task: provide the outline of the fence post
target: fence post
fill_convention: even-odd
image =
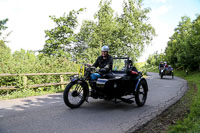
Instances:
[[[23,76],[23,86],[25,90],[27,86],[27,79],[28,81],[27,76]]]
[[[63,75],[60,75],[60,81],[63,82],[64,82],[64,80]],[[64,90],[64,85],[61,85],[61,89]]]

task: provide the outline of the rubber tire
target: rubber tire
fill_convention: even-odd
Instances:
[[[161,79],[163,79],[163,73],[161,73]]]
[[[63,94],[63,98],[64,102],[66,105],[67,106],[73,109],[73,108],[77,108],[81,106],[84,102],[86,99],[87,95],[87,91],[83,84],[80,84],[83,89],[83,99],[77,104],[76,105],[71,103],[70,102],[68,98],[68,94],[71,87],[77,83],[72,83],[72,82],[68,84],[65,89]]]
[[[172,79],[174,79],[174,75],[172,71]]]
[[[146,80],[141,80],[141,82],[139,84],[135,93],[135,100],[138,107],[140,107],[144,105],[146,101],[147,97],[148,87]],[[139,96],[139,89],[142,84],[144,91],[144,97],[143,101],[140,101]]]

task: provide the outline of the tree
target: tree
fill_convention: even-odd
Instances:
[[[174,33],[168,42],[168,44],[165,51],[168,61],[178,68],[196,70],[198,67],[200,71],[200,68],[200,45],[199,41],[200,37],[200,31],[199,33],[200,27],[200,16],[198,16],[192,23],[191,20],[189,17],[184,16],[185,17],[182,17],[180,23],[179,21],[179,25],[175,29]]]
[[[8,19],[6,18],[7,19],[0,20],[0,40],[4,40],[2,41],[7,42],[9,41],[6,41],[7,37],[11,34],[12,31],[11,31],[6,34],[5,33],[2,37],[2,31],[7,29],[8,27],[4,25],[7,23]]]
[[[161,52],[159,55],[157,50],[156,52],[151,55],[150,54],[147,60],[147,63],[154,66],[158,66],[159,65],[162,60],[162,62],[166,61],[165,54]]]
[[[196,17],[198,18],[193,21],[192,29],[192,33],[190,38],[191,50],[191,54],[192,52],[194,59],[193,57],[195,64],[194,62],[194,66],[196,66],[199,70],[200,72],[200,40],[199,42],[200,38],[200,15]]]
[[[187,61],[189,61],[191,57],[189,53],[190,53],[189,48],[188,50],[189,46],[188,41],[191,35],[191,24],[192,26],[191,19],[189,17],[183,16],[185,17],[182,17],[177,28],[175,28],[175,32],[168,43],[168,47],[167,47],[165,52],[168,57],[169,61],[170,62],[174,65],[181,67],[183,67],[185,70],[189,65],[191,63]]]
[[[122,46],[120,51],[123,51],[124,55],[127,55],[131,57],[135,60],[140,56],[144,49],[144,46],[150,44],[151,40],[152,40],[154,35],[155,35],[155,31],[153,27],[148,23],[148,19],[150,19],[145,15],[151,10],[147,9],[142,9],[142,0],[128,0],[128,2],[124,2],[123,13],[118,19],[119,21],[120,27],[118,39],[119,37],[121,40],[121,44]]]
[[[94,62],[94,61],[100,53],[102,45],[108,45],[110,49],[110,54],[114,56],[127,56],[131,57],[135,62],[143,51],[145,45],[149,45],[152,39],[155,34],[154,28],[148,23],[147,13],[151,10],[142,8],[142,0],[129,0],[123,4],[123,12],[120,16],[114,15],[114,11],[111,7],[111,0],[101,0],[99,6],[99,10],[95,13],[94,17],[94,21],[85,20],[82,25],[79,32],[75,35],[74,31],[77,25],[77,14],[84,9],[80,9],[79,11],[70,11],[69,15],[58,18],[52,17],[50,18],[56,23],[56,27],[54,29],[45,31],[47,38],[46,43],[42,52],[49,55],[56,55],[60,56],[61,51],[72,53],[76,58],[83,59],[87,58],[90,62]]]
[[[7,47],[3,40],[0,40],[0,72],[4,72],[4,70],[6,66],[11,58],[11,51],[9,47]]]
[[[76,28],[78,23],[77,19],[77,15],[84,9],[81,9],[77,11],[74,10],[70,11],[68,15],[65,14],[61,17],[57,18],[54,16],[50,16],[51,19],[56,23],[56,27],[50,30],[46,30],[45,32],[47,40],[45,42],[44,48],[40,52],[44,53],[44,54],[56,56],[61,56],[63,52],[64,53],[67,52],[69,53],[71,51],[73,42],[76,42],[74,35],[74,31]]]
[[[0,39],[0,66],[2,70],[0,71],[3,71],[5,67],[6,63],[7,64],[11,57],[11,51],[9,47],[7,47],[4,41]],[[0,38],[2,34],[2,31],[7,29],[7,25],[6,27],[5,25],[8,20],[9,19],[3,19],[5,20],[0,20]]]
[[[143,51],[145,45],[149,44],[155,34],[154,28],[148,23],[148,18],[146,15],[149,11],[149,9],[142,9],[142,0],[135,1],[137,0],[128,0],[128,2],[124,2],[123,10],[123,14],[119,16],[114,16],[114,11],[111,7],[111,1],[105,0],[105,2],[101,1],[99,5],[100,9],[94,16],[95,21],[84,21],[79,34],[78,35],[78,40],[75,46],[76,46],[77,53],[81,53],[83,56],[83,52],[89,57],[88,53],[94,53],[91,55],[96,57],[99,55],[100,49],[103,45],[108,45],[110,48],[110,53],[114,56],[127,56],[132,57],[133,60],[136,61]],[[85,52],[84,51],[85,48]]]
[[[103,4],[102,0],[99,5],[100,9],[99,10],[94,16],[95,21],[84,21],[81,27],[80,31],[77,35],[78,40],[75,44],[75,49],[78,56],[76,57],[81,58],[89,58],[90,62],[94,62],[94,61],[100,53],[102,51],[100,50],[103,45],[108,45],[110,48],[110,53],[113,54],[116,43],[115,43],[117,36],[116,38],[117,28],[117,24],[116,19],[113,14],[114,10],[110,7],[111,1],[105,1]]]
[[[2,35],[2,31],[1,33],[2,30],[6,30],[7,28],[8,27],[4,25],[7,23],[8,19],[6,18],[7,19],[0,20],[0,36]]]

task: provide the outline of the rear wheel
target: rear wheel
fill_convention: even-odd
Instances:
[[[144,105],[146,101],[147,97],[148,87],[147,82],[144,80],[142,80],[139,84],[135,94],[135,99],[136,103],[139,107]]]
[[[174,79],[174,75],[172,71],[172,79]]]
[[[87,89],[88,88],[84,87],[84,84],[70,83],[66,86],[64,93],[63,94],[63,98],[66,105],[71,108],[77,108],[81,106],[86,99],[87,95]]]

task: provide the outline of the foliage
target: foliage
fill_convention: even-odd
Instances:
[[[166,61],[174,67],[174,68],[186,70],[200,70],[200,41],[199,43],[200,37],[200,14],[192,23],[190,18],[185,16],[181,18],[181,21],[180,21],[178,26],[175,28],[174,33],[170,38],[170,39],[167,44],[167,46],[164,53],[162,53],[158,54],[157,52],[149,56],[147,63],[151,64],[152,65],[158,66],[159,62],[162,61]]]
[[[110,48],[110,54],[114,56],[127,56],[132,57],[133,60],[136,61],[136,58],[140,56],[142,51],[145,44],[149,44],[151,39],[154,34],[154,29],[147,22],[148,19],[146,15],[149,11],[149,9],[142,9],[141,7],[142,1],[135,1],[129,0],[128,2],[124,2],[123,10],[123,14],[119,16],[113,16],[114,12],[110,5],[111,5],[111,1],[104,1],[106,2],[101,1],[99,5],[100,9],[95,15],[95,21],[85,21],[82,26],[80,32],[79,37],[84,39],[80,41],[84,43],[83,48],[87,48],[86,54],[92,51],[94,56],[98,56],[101,48],[104,45],[108,45]]]
[[[85,20],[81,26],[80,30],[76,35],[73,30],[77,24],[76,16],[77,18],[77,12],[75,11],[69,12],[73,15],[68,15],[67,17],[53,18],[54,22],[58,25],[53,29],[49,31],[46,31],[46,36],[50,37],[46,41],[46,45],[42,51],[50,55],[54,55],[55,51],[59,51],[60,49],[66,52],[72,52],[73,57],[80,60],[87,59],[91,62],[95,62],[94,61],[100,53],[100,50],[103,45],[108,45],[110,48],[110,54],[114,56],[127,56],[131,57],[135,62],[143,50],[144,46],[149,44],[155,34],[153,27],[148,23],[148,19],[147,14],[149,11],[149,9],[142,9],[142,0],[128,0],[128,2],[124,1],[123,6],[123,13],[120,15],[114,15],[114,11],[111,7],[111,0],[104,0],[106,1],[101,0],[99,6],[99,10],[95,13],[94,17],[94,21],[90,20]],[[64,23],[69,30],[59,30],[63,28]],[[72,19],[70,18],[75,18],[74,21],[67,21]],[[67,39],[71,41],[63,41]],[[65,39],[59,37],[61,36],[65,38]],[[62,24],[58,24],[57,22],[62,23]],[[68,25],[69,22],[72,26]]]
[[[50,16],[51,19],[56,23],[56,27],[50,30],[46,30],[45,32],[47,40],[44,42],[46,43],[42,51],[41,52],[48,55],[58,56],[58,57],[62,55],[62,53],[66,52],[68,53],[71,51],[73,42],[76,42],[74,34],[74,30],[76,29],[78,23],[77,18],[77,14],[84,10],[82,9],[78,10],[80,11],[73,11],[75,10],[70,11],[68,15],[65,14],[61,17],[57,18],[54,16]]]
[[[136,63],[134,64],[135,66],[138,70],[138,71],[142,72],[143,75],[147,75],[147,72],[158,72],[158,67],[147,63],[148,62],[144,62],[140,63]]]
[[[11,56],[11,51],[9,47],[7,47],[4,41],[0,39],[0,63],[1,69],[4,69],[4,64],[8,63],[6,62],[10,60]],[[6,27],[5,25],[8,20],[9,19],[3,19],[5,20],[0,20],[0,36],[1,38],[2,31],[6,29],[7,29],[7,25]]]
[[[154,54],[150,55],[149,56],[147,60],[147,63],[151,65],[158,66],[162,60],[164,62],[166,59],[166,55],[163,53],[158,54],[157,50]]]
[[[168,61],[173,65],[178,68],[188,69],[193,70],[199,69],[200,71],[200,41],[199,43],[200,35],[200,16],[198,16],[192,23],[191,20],[189,17],[182,17],[182,19],[179,23],[168,43],[167,47],[165,51],[167,58]]]
[[[5,68],[4,67],[4,64],[8,63],[7,62],[7,60],[8,62],[11,57],[11,51],[9,47],[7,47],[5,43],[3,42],[5,41],[0,40],[0,59],[1,69]]]
[[[135,62],[137,59],[141,54],[144,48],[144,46],[150,43],[152,39],[155,34],[155,32],[153,28],[148,22],[148,17],[145,15],[151,10],[147,9],[143,9],[142,6],[142,1],[140,0],[128,0],[128,2],[124,2],[123,10],[123,14],[119,17],[117,18],[118,20],[119,31],[117,39],[118,38],[120,39],[119,46],[120,55],[125,56],[127,55],[131,57]]]
[[[10,54],[10,58],[1,62],[0,61],[1,70],[0,68],[0,73],[49,73],[68,72],[76,72],[77,70],[77,64],[71,61],[71,60],[64,57],[52,57],[46,56],[43,54],[35,55],[34,52],[30,51],[26,51],[22,49],[23,50],[17,51],[16,51],[12,54]],[[49,83],[56,82],[60,82],[60,77],[58,76],[28,76],[28,83],[29,85],[34,84]],[[0,86],[15,86],[19,87],[23,89],[23,77],[18,76],[16,77],[1,77],[0,80]],[[69,80],[68,76],[63,76],[65,81]],[[6,94],[6,91],[0,91],[0,94]]]
[[[6,19],[0,20],[0,37],[2,33],[2,29],[3,30],[7,29],[7,25],[6,27],[5,25],[8,20],[7,17]]]

